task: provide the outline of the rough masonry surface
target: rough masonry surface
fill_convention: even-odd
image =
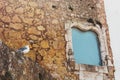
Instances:
[[[68,71],[67,67],[66,50],[66,43],[65,36],[66,32],[65,28],[65,24],[68,20],[72,21],[76,21],[77,20],[86,22],[89,19],[97,20],[101,23],[103,27],[106,27],[107,43],[109,50],[110,55],[112,58],[112,55],[110,45],[109,35],[108,28],[106,22],[104,10],[104,5],[103,0],[0,0],[0,39],[11,48],[15,50],[26,45],[30,45],[30,52],[24,56],[30,57],[33,61],[37,62],[48,71],[50,72],[52,76],[53,76],[59,80],[76,80],[78,79],[78,75],[77,75],[73,72]],[[112,73],[113,69],[113,67],[111,71]]]

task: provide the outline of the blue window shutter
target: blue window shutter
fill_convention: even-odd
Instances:
[[[96,33],[92,32],[93,31],[88,31],[84,32],[76,28],[72,28],[72,42],[73,48],[74,56],[76,63],[81,64],[98,65],[96,66],[101,65],[101,61],[100,52],[99,43],[98,45],[99,42],[97,38],[97,37]]]

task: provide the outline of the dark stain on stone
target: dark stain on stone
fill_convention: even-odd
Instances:
[[[57,9],[57,6],[53,5],[52,4],[52,8]]]
[[[42,77],[41,73],[39,73],[39,80],[44,80],[43,75]]]
[[[95,7],[91,6],[91,9],[95,9]]]
[[[72,11],[73,11],[73,8],[70,4],[68,8],[68,9]]]
[[[88,18],[90,19],[87,19],[87,22],[92,23],[95,27],[95,22],[92,18]]]
[[[100,27],[101,29],[102,27],[101,21],[100,23],[97,19],[96,21],[96,25],[97,23]]]
[[[0,80],[13,80],[11,73],[8,71],[4,74],[6,75],[1,75],[0,78]]]

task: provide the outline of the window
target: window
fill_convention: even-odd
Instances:
[[[96,25],[90,24],[85,21],[80,21],[75,19],[75,20],[70,21],[68,20],[65,24],[65,32],[66,48],[66,56],[67,62],[66,66],[68,71],[74,72],[75,74],[79,75],[79,79],[88,79],[80,76],[86,76],[86,72],[88,73],[89,72],[93,74],[93,71],[98,72],[98,74],[101,69],[103,72],[108,74],[109,67],[107,66],[113,66],[112,57],[111,57],[109,52],[108,49],[109,48],[107,44],[106,32],[107,28],[103,26],[102,28],[100,25]],[[85,71],[83,71],[84,69]]]
[[[100,27],[99,25],[93,26],[95,25],[90,25],[90,24],[86,22],[76,21],[67,21],[65,24],[65,29],[66,35],[65,33],[66,47],[66,55],[68,67],[68,69],[71,69],[72,68],[70,64],[72,61],[73,63],[74,61],[76,69],[79,65],[85,64],[88,65],[107,66],[113,66],[113,62],[112,64],[108,49],[106,36],[106,28],[104,27]]]
[[[72,30],[72,43],[74,55],[75,62],[79,64],[84,64],[97,65],[101,65],[101,61],[100,52],[99,44],[97,43],[99,43],[96,33],[92,31],[89,31],[89,30],[85,32],[86,31],[82,31],[79,29],[75,28],[71,28]]]

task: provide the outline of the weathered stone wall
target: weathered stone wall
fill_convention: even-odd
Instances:
[[[107,27],[105,17],[103,6],[103,0],[0,0],[0,39],[13,49],[15,50],[27,44],[30,45],[30,52],[25,55],[33,59],[32,60],[36,61],[40,64],[47,70],[56,78],[58,78],[58,80],[63,80],[68,78],[68,80],[77,80],[78,76],[73,73],[74,72],[69,72],[66,67],[67,62],[66,55],[66,44],[65,35],[66,31],[65,28],[65,24],[68,20],[72,21],[76,21],[77,20],[86,22],[88,18],[99,21],[102,25],[103,27]],[[111,55],[111,49],[109,49],[110,53]],[[109,43],[109,39],[107,42]],[[108,43],[108,47],[110,47],[109,45]],[[107,34],[108,36],[108,31]]]
[[[33,61],[29,58],[28,57],[24,57],[22,53],[18,53],[15,51],[11,49],[6,45],[2,42],[0,40],[0,80],[57,80],[53,78],[49,72],[48,72],[37,63]]]

